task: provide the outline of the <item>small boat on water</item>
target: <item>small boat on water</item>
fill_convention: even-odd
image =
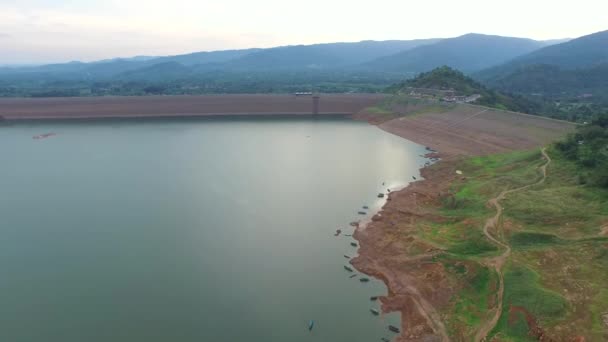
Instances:
[[[384,198],[385,196],[385,194],[383,193],[379,193],[377,197],[380,198]]]
[[[371,301],[376,301],[378,298],[378,296],[373,296],[371,297],[370,298]]]
[[[351,235],[353,234],[344,234],[344,236],[349,237],[353,236]]]
[[[350,259],[350,256],[346,255],[343,256],[347,259]]]
[[[377,309],[371,308],[370,310],[373,315],[379,315],[379,311]]]
[[[351,267],[344,265],[344,269],[350,272],[353,272],[353,269]]]
[[[309,331],[311,331],[313,329],[314,325],[314,320],[310,320],[308,326]]]
[[[44,134],[38,135],[31,137],[36,140],[42,139],[45,139],[56,135],[56,133],[46,133]]]
[[[389,324],[388,329],[391,331],[395,333],[400,333],[400,329],[399,328],[392,325],[390,325]]]
[[[357,274],[354,274],[352,275],[348,278],[352,278],[351,279],[357,276]]]
[[[370,208],[367,206],[363,206],[362,208],[367,210],[368,209]]]
[[[353,242],[351,242],[350,245],[354,247],[358,247],[357,243]]]
[[[362,211],[358,211],[358,214],[361,215],[366,215],[366,212]]]
[[[362,282],[369,282],[370,279],[365,277],[358,279]]]

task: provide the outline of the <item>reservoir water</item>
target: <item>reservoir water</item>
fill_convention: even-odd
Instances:
[[[381,337],[393,338],[386,325],[400,323],[398,314],[375,316],[369,312],[380,304],[369,300],[371,296],[387,294],[381,281],[361,282],[342,267],[349,262],[343,255],[355,255],[349,222],[361,219],[362,206],[379,207],[378,193],[407,184],[423,165],[424,148],[364,123],[341,118],[304,118],[225,118],[168,120],[23,123],[0,126],[0,340],[15,342],[54,341],[69,342],[318,341],[379,341]],[[37,140],[32,137],[49,131],[58,135]],[[314,330],[308,331],[308,321],[315,320]],[[333,236],[339,227],[343,235]]]

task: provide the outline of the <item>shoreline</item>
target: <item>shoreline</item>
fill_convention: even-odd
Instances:
[[[365,222],[360,221],[355,227],[353,237],[359,244],[358,255],[349,261],[358,271],[382,281],[386,286],[388,295],[379,297],[383,313],[400,312],[401,333],[397,335],[396,341],[401,341],[423,339],[427,337],[439,337],[441,341],[449,341],[447,334],[439,313],[434,308],[434,304],[425,298],[427,293],[418,289],[419,281],[414,279],[417,275],[411,275],[404,271],[397,271],[397,264],[404,262],[411,266],[430,262],[438,250],[431,247],[421,254],[405,259],[397,253],[392,253],[397,250],[391,246],[395,241],[387,242],[385,237],[391,233],[386,231],[393,225],[399,224],[386,215],[390,212],[399,212],[402,217],[410,219],[410,225],[415,226],[416,217],[426,215],[418,204],[422,199],[416,196],[422,194],[427,196],[436,191],[438,187],[431,183],[442,184],[439,188],[444,190],[458,176],[452,170],[456,158],[450,158],[446,160],[442,159],[433,164],[419,168],[419,176],[423,178],[412,182],[398,190],[392,191],[387,195],[387,199],[384,204],[370,219]],[[434,156],[441,156],[441,153],[435,153]],[[425,203],[430,200],[426,198]],[[403,207],[407,208],[404,212]]]

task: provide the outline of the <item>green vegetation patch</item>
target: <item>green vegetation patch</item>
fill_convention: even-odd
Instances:
[[[565,242],[556,236],[552,234],[539,233],[533,232],[519,232],[512,235],[510,239],[510,243],[513,247],[517,248],[521,248],[538,246],[542,246],[558,244]]]
[[[449,255],[443,255],[438,257],[437,261],[441,262],[448,272],[449,276],[456,280],[458,284],[464,284],[464,288],[455,296],[452,299],[449,307],[445,310],[447,319],[447,325],[453,336],[472,336],[477,330],[479,325],[485,321],[487,310],[495,304],[496,296],[496,289],[498,282],[498,277],[495,271],[474,261],[462,261]]]
[[[521,226],[525,227],[526,231],[534,231],[558,235],[562,238],[577,239],[590,235],[596,235],[600,232],[600,228],[608,222],[608,190],[591,184],[580,184],[578,177],[580,176],[579,169],[575,162],[565,158],[559,150],[551,149],[549,153],[553,161],[548,168],[548,173],[546,181],[525,191],[509,194],[502,202],[505,209],[505,217]]]
[[[394,94],[394,95],[387,97],[374,106],[366,108],[366,111],[373,114],[390,116],[396,118],[406,116],[414,116],[429,113],[444,113],[455,107],[455,104],[441,103],[435,100],[423,99],[419,99],[403,94]]]
[[[462,242],[456,244],[448,249],[448,252],[459,255],[466,256],[481,255],[486,253],[493,252],[497,251],[498,249],[494,244],[487,240],[487,238],[481,233],[475,235],[477,236],[467,238]]]
[[[567,308],[567,302],[561,295],[543,288],[540,284],[540,275],[526,266],[510,263],[504,272],[505,289],[503,301],[503,312],[501,318],[494,331],[493,334],[500,333],[518,340],[526,341],[530,339],[528,333],[529,327],[522,325],[522,318],[526,321],[525,316],[519,316],[514,319],[511,313],[516,309],[521,308],[531,315],[539,322],[557,319],[565,315]]]

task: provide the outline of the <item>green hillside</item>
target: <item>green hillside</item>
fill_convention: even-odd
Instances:
[[[537,113],[540,109],[539,105],[533,102],[518,96],[510,96],[493,90],[486,87],[461,72],[444,65],[429,72],[419,74],[417,77],[389,87],[388,91],[394,93],[410,93],[412,88],[420,88],[441,91],[453,91],[455,95],[464,96],[468,96],[477,94],[482,96],[473,103],[490,107],[527,113]]]

